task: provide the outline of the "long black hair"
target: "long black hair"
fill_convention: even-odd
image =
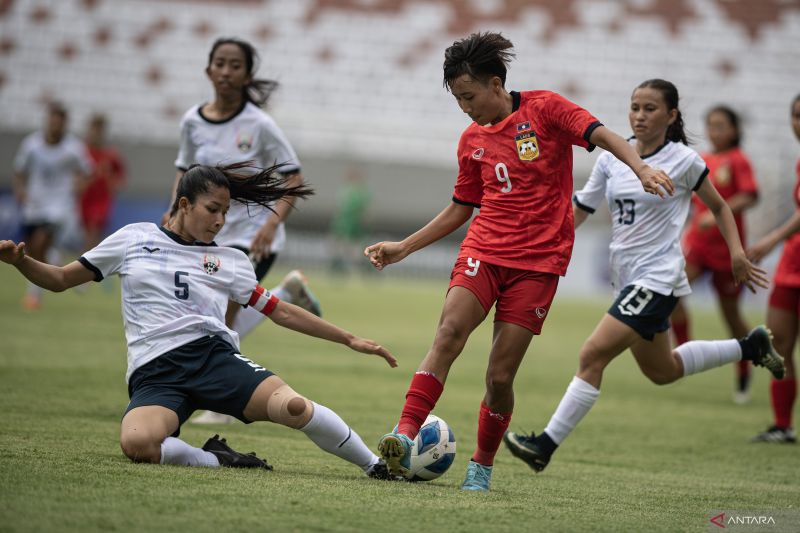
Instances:
[[[741,121],[738,113],[728,106],[720,104],[713,107],[706,113],[706,121],[714,113],[719,113],[725,116],[735,131],[735,135],[731,143],[731,147],[738,147],[741,145],[742,135],[740,125]]]
[[[670,141],[682,143],[688,146],[689,142],[686,134],[682,114],[679,108],[679,94],[676,86],[667,80],[659,79],[652,79],[642,82],[636,89],[651,88],[657,90],[661,93],[669,111],[677,109],[677,116],[674,122],[668,128],[666,134],[666,139]]]
[[[294,186],[286,186],[295,174],[282,174],[278,171],[284,165],[277,165],[267,168],[255,167],[253,160],[222,166],[192,165],[181,178],[178,183],[175,200],[171,208],[170,216],[174,216],[178,211],[180,198],[186,197],[190,204],[194,204],[198,195],[208,193],[211,187],[223,187],[229,189],[231,198],[247,205],[259,205],[274,211],[270,204],[285,197],[304,198],[313,194],[313,189],[304,183]]]
[[[474,33],[467,37],[453,43],[445,52],[443,85],[449,90],[452,83],[462,75],[468,74],[473,78],[485,84],[495,75],[505,84],[508,64],[515,54],[512,50],[514,45],[499,33],[485,32],[483,33]]]
[[[213,45],[209,53],[207,68],[211,66],[214,54],[219,47],[226,44],[232,44],[238,46],[241,50],[245,58],[245,64],[251,80],[242,90],[242,96],[245,101],[249,101],[259,107],[264,107],[272,94],[279,84],[277,81],[268,79],[256,79],[255,77],[260,61],[259,55],[253,46],[248,42],[241,39],[229,37],[224,37],[216,40]]]

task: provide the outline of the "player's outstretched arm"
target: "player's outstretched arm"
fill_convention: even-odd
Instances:
[[[756,286],[767,289],[769,282],[766,271],[755,265],[748,259],[741,243],[733,214],[729,206],[716,190],[710,180],[704,180],[696,193],[713,214],[721,233],[725,240],[730,252],[732,263],[732,271],[737,284],[744,283],[751,292],[755,292]]]
[[[356,351],[363,353],[376,355],[383,358],[393,368],[397,366],[397,360],[389,351],[374,341],[358,337],[319,317],[297,306],[287,302],[279,301],[274,309],[268,316],[273,322],[283,327],[308,335],[334,342],[343,344]]]
[[[776,246],[781,242],[800,230],[800,210],[796,210],[790,218],[786,222],[763,237],[755,244],[747,250],[747,255],[750,260],[754,262],[759,262]]]
[[[460,204],[453,202],[444,209],[432,220],[425,226],[402,241],[398,242],[380,242],[367,247],[364,252],[373,266],[379,270],[390,264],[399,262],[407,256],[450,234],[466,222],[472,215],[473,207]]]
[[[60,292],[94,279],[94,274],[82,265],[76,261],[62,267],[39,262],[25,254],[25,243],[17,243],[4,239],[0,244],[0,261],[13,265],[31,282],[41,287],[54,292]]]
[[[652,168],[643,161],[631,144],[620,136],[604,126],[598,126],[590,135],[589,142],[608,151],[618,159],[630,167],[640,180],[645,191],[663,198],[667,195],[674,195],[674,186],[669,176],[661,170]]]

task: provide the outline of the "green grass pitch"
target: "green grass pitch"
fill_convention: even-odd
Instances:
[[[475,333],[454,368],[435,412],[449,422],[458,440],[457,458],[451,470],[435,482],[414,484],[380,482],[366,479],[357,468],[320,451],[300,432],[264,423],[213,428],[185,425],[181,437],[197,446],[217,430],[238,450],[255,450],[275,465],[274,473],[131,464],[121,453],[118,443],[119,420],[128,400],[124,380],[126,357],[118,294],[93,284],[86,293],[45,294],[43,309],[33,314],[19,310],[25,283],[12,268],[0,264],[0,331],[0,531],[367,531],[376,530],[479,531],[532,530],[557,531],[707,531],[712,510],[796,510],[800,501],[800,458],[797,446],[749,444],[747,439],[770,423],[767,372],[756,368],[752,403],[742,406],[732,404],[733,368],[721,368],[663,388],[650,384],[627,353],[609,367],[598,404],[557,453],[546,472],[537,475],[501,447],[495,463],[492,491],[487,494],[462,493],[458,489],[473,449],[490,337],[490,320]],[[447,281],[402,281],[380,276],[346,280],[311,275],[328,319],[358,334],[379,340],[396,354],[401,366],[393,371],[381,360],[267,324],[243,341],[243,353],[277,373],[302,394],[337,411],[373,449],[379,437],[396,423],[410,377],[431,343]],[[542,335],[534,340],[516,380],[516,407],[511,427],[517,430],[540,430],[546,423],[576,369],[578,350],[609,302],[557,298]],[[724,330],[715,312],[693,312],[697,338],[724,338]],[[748,309],[752,322],[763,320],[763,309]]]

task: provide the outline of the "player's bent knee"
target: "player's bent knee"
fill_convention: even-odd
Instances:
[[[461,329],[449,323],[445,322],[438,327],[434,343],[438,349],[450,352],[455,351],[460,351],[466,341],[467,336]]]
[[[311,418],[313,411],[312,403],[309,400],[295,392],[289,385],[284,384],[279,387],[271,394],[267,403],[267,414],[270,421],[296,429],[300,428],[306,425]]]
[[[124,454],[130,459],[135,462],[156,463],[160,463],[160,450],[161,442],[145,432],[130,430],[122,433],[120,437],[120,446]]]

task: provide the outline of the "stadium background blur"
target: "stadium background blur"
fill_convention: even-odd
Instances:
[[[281,85],[267,107],[297,149],[307,178],[318,192],[289,219],[290,239],[281,259],[306,268],[325,266],[330,247],[325,239],[336,204],[336,193],[354,167],[365,177],[372,199],[368,214],[369,235],[363,241],[401,236],[421,226],[449,202],[456,173],[455,145],[468,120],[442,85],[442,51],[456,39],[478,30],[499,30],[514,42],[517,56],[511,67],[507,87],[518,90],[545,89],[557,91],[590,110],[615,131],[628,133],[627,110],[631,89],[647,78],[660,77],[674,81],[681,93],[683,114],[697,149],[705,149],[703,115],[712,104],[727,103],[744,116],[744,149],[754,162],[762,198],[748,216],[751,241],[784,219],[792,210],[793,165],[799,151],[788,124],[788,104],[800,87],[800,0],[490,0],[249,0],[227,1],[195,0],[4,0],[0,2],[0,142],[3,238],[12,230],[11,162],[23,136],[42,125],[46,101],[59,100],[70,110],[70,131],[82,135],[89,114],[103,111],[109,118],[111,139],[128,161],[128,183],[117,204],[111,230],[133,221],[158,220],[166,205],[173,179],[180,118],[186,109],[213,96],[204,72],[210,45],[218,36],[235,36],[251,41],[262,55],[259,76],[278,80]],[[599,215],[593,227],[580,230],[570,274],[559,290],[575,294],[608,293],[605,277],[608,217]],[[399,276],[449,272],[460,233],[390,269]],[[598,153],[576,150],[574,170],[576,188],[584,182]]]

